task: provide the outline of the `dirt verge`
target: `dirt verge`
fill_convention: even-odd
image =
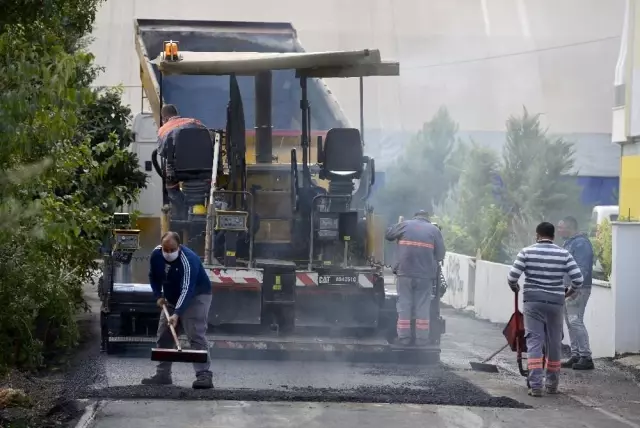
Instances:
[[[37,373],[26,373],[15,370],[0,380],[0,427],[23,428],[42,428],[71,426],[83,413],[87,404],[74,398],[95,379],[85,369],[90,361],[99,357],[99,300],[90,296],[95,295],[95,286],[87,285],[88,304],[92,307],[90,311],[79,315],[77,322],[80,334],[79,346],[71,352],[54,356],[47,369]]]

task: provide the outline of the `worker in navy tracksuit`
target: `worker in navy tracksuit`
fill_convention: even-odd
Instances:
[[[398,344],[404,346],[409,345],[413,342],[417,346],[424,346],[428,344],[429,335],[430,305],[434,288],[434,284],[438,279],[438,272],[439,262],[443,262],[445,255],[445,248],[443,239],[440,229],[436,226],[429,222],[427,212],[421,211],[416,213],[413,219],[402,221],[388,229],[385,238],[390,241],[397,241],[398,245],[397,256],[397,262],[393,272],[397,275],[397,305],[398,319],[397,324]],[[415,320],[415,342],[411,335],[411,320]]]
[[[176,135],[180,130],[188,128],[206,128],[199,120],[191,118],[184,118],[179,116],[177,108],[171,104],[165,104],[161,110],[161,116],[163,125],[158,129],[158,144],[157,153],[166,160],[165,179],[165,186],[169,199],[171,203],[172,215],[174,219],[185,218],[187,214],[184,195],[180,189],[180,185],[176,177],[173,162],[173,153],[175,149],[175,139]]]
[[[198,350],[209,350],[206,335],[209,309],[212,301],[212,288],[210,280],[198,255],[180,243],[180,236],[175,232],[167,232],[162,238],[161,244],[151,253],[150,262],[149,280],[159,308],[166,304],[171,314],[169,319],[161,312],[157,334],[157,348],[173,349],[175,345],[168,323],[177,328],[181,327],[189,339],[191,348]],[[168,385],[172,383],[171,372],[172,362],[159,362],[155,375],[142,381],[143,385]],[[194,363],[196,378],[192,388],[199,389],[213,388],[209,359],[204,363]]]

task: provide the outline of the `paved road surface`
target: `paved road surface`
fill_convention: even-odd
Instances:
[[[476,373],[469,370],[468,362],[489,354],[504,343],[499,327],[444,309],[443,314],[448,320],[448,333],[443,339],[442,361],[447,367],[394,367],[333,362],[213,361],[217,391],[210,395],[192,396],[189,387],[193,374],[189,365],[175,365],[174,380],[180,388],[141,390],[136,385],[142,377],[153,373],[153,364],[146,359],[101,356],[92,371],[95,377],[89,395],[99,400],[94,426],[98,428],[124,427],[151,428],[188,426],[209,427],[323,427],[412,428],[417,426],[473,428],[528,427],[582,427],[605,428],[640,427],[640,388],[632,379],[606,362],[599,362],[597,371],[589,373],[565,372],[562,377],[563,395],[533,399],[527,396],[523,380],[516,372],[513,354],[506,352],[497,358],[501,374]],[[354,387],[361,388],[360,402],[345,402],[349,397],[332,402],[302,401],[305,391],[317,394],[320,387],[330,391],[343,391]],[[391,390],[402,390],[410,396],[408,401],[435,398],[436,405],[370,403]],[[462,406],[442,405],[442,397]],[[480,407],[484,403],[506,407]],[[280,401],[281,397],[293,397],[293,401]],[[505,401],[498,397],[508,397],[514,401]],[[172,400],[185,396],[192,399]]]

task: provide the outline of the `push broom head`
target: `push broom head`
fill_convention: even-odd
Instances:
[[[151,352],[151,360],[154,361],[179,362],[190,363],[206,363],[208,359],[208,352],[203,350],[180,349],[182,350],[174,349],[153,348]]]

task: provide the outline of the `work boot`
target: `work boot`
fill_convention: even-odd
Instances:
[[[595,367],[592,358],[588,357],[581,357],[578,362],[574,363],[572,367],[575,370],[593,370]]]
[[[141,384],[144,385],[172,385],[172,379],[170,374],[165,374],[157,373],[150,377],[142,379]]]
[[[554,387],[546,386],[545,388],[545,392],[550,395],[553,395],[558,394],[558,387]]]
[[[212,377],[212,372],[201,372],[196,375],[196,380],[193,382],[192,387],[194,389],[209,389],[213,388]]]
[[[572,356],[572,357],[565,361],[561,363],[561,367],[564,368],[573,368],[574,364],[576,364],[579,360],[580,358],[576,356]]]
[[[536,388],[530,388],[528,391],[528,395],[534,397],[542,397],[542,389]]]

